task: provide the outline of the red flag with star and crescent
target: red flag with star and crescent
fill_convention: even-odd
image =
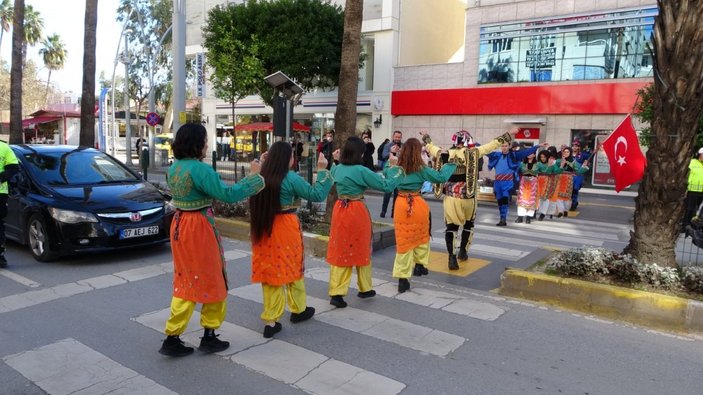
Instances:
[[[636,132],[632,125],[631,118],[629,114],[627,116],[608,138],[603,142],[602,147],[607,156],[609,162],[611,175],[615,178],[615,191],[619,192],[628,186],[634,184],[642,179],[646,165],[646,159],[641,150]]]

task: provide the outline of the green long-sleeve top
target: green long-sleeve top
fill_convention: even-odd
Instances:
[[[528,169],[527,163],[522,163],[520,169],[520,174],[527,175],[536,176],[540,174],[553,174],[554,172],[553,166],[539,162],[537,162],[533,165],[532,169]]]
[[[588,167],[582,166],[574,160],[570,161],[567,161],[563,168],[561,165],[561,161],[564,159],[557,159],[553,167],[553,174],[560,174],[564,172],[572,172],[578,175],[586,173],[588,171]]]
[[[317,178],[314,185],[309,184],[306,180],[293,171],[291,169],[282,181],[280,195],[280,202],[282,209],[292,208],[293,206],[297,206],[296,201],[301,198],[314,202],[320,202],[325,200],[333,184],[333,180],[330,174],[330,170],[318,170],[317,174]],[[333,165],[333,169],[337,166]]]
[[[213,198],[228,203],[232,203],[243,200],[261,191],[264,187],[264,178],[257,174],[248,176],[233,185],[226,185],[220,178],[219,174],[210,166],[195,159],[188,158],[175,161],[168,170],[167,183],[171,192],[173,205],[178,209],[191,211],[211,206]]]
[[[398,166],[388,167],[385,168],[382,176],[361,165],[337,165],[332,169],[331,174],[336,185],[338,196],[355,196],[362,195],[368,189],[373,189],[385,192],[392,192],[397,186],[403,174],[402,168]]]
[[[439,171],[436,170],[427,166],[424,166],[421,171],[416,172],[404,175],[398,185],[398,191],[420,191],[422,185],[425,181],[429,181],[432,183],[446,183],[455,170],[457,165],[454,163],[448,163],[443,165]]]

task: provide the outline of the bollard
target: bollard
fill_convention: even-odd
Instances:
[[[241,167],[241,178],[245,178],[245,168],[243,164]]]
[[[215,171],[217,170],[217,151],[213,150],[212,153],[212,166]]]
[[[148,148],[144,148],[141,152],[141,160],[140,160],[142,167],[143,176],[144,180],[148,180],[149,157],[149,152]]]

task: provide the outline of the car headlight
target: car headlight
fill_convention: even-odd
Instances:
[[[92,213],[76,211],[53,208],[53,207],[48,209],[51,216],[57,221],[64,223],[75,224],[85,222],[90,222],[94,223],[99,222],[96,216]]]

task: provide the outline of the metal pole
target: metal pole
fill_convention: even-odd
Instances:
[[[125,67],[124,90],[125,120],[126,126],[125,149],[126,159],[125,164],[132,166],[133,165],[131,155],[131,118],[129,102],[129,94],[128,90],[129,80],[129,70],[130,56],[128,48],[128,36],[126,35],[124,36],[125,44],[125,54],[124,61]]]
[[[291,123],[291,116],[290,112],[291,104],[291,99],[287,97],[286,98],[286,105],[285,109],[286,113],[286,123],[285,127],[286,133],[286,139],[285,141],[289,143],[290,142],[291,130],[290,131]]]
[[[186,41],[185,22],[185,0],[173,0],[172,30],[173,44],[172,48],[173,64],[173,126],[176,133],[181,124],[180,114],[185,111],[185,45]]]
[[[154,76],[153,70],[155,61],[154,59],[154,55],[151,50],[151,46],[150,45],[147,53],[149,69],[149,83],[148,106],[150,113],[155,111],[155,107]],[[155,162],[155,126],[149,128],[149,138],[148,142],[149,152],[149,163],[151,168],[154,169],[156,165]],[[164,33],[159,41],[158,48],[162,48],[163,42],[165,38],[171,31],[172,27],[170,26]]]

